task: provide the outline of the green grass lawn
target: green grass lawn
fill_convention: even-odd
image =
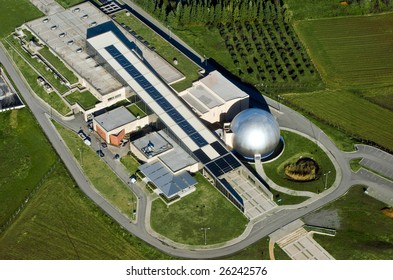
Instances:
[[[45,46],[44,48],[43,48],[39,51],[42,56],[54,67],[58,70],[60,74],[70,82],[70,84],[78,83],[78,79],[71,70],[68,69],[60,59],[56,56]]]
[[[130,173],[131,174],[135,174],[138,169],[138,168],[141,164],[132,156],[126,155],[128,156],[122,156],[120,160],[121,162],[126,168]]]
[[[293,104],[297,107],[327,122],[331,125],[339,128],[347,134],[362,139],[370,140],[383,147],[388,149],[393,150],[393,131],[391,128],[391,122],[386,120],[393,120],[393,112],[383,108],[366,100],[357,94],[349,92],[344,90],[340,91],[327,91],[316,92],[307,94],[289,94],[285,95],[285,100]]]
[[[138,117],[138,116],[142,118],[142,117],[146,116],[146,113],[139,108],[136,104],[131,104],[131,105],[126,107],[134,116]]]
[[[372,89],[362,92],[362,96],[369,101],[389,110],[393,112],[393,87],[380,87],[382,88],[378,88]]]
[[[279,185],[290,189],[304,191],[309,191],[317,193],[324,191],[325,181],[325,177],[323,174],[330,171],[331,172],[328,176],[327,188],[328,188],[334,183],[336,174],[333,164],[325,153],[313,142],[306,138],[294,133],[282,130],[281,134],[285,142],[285,149],[282,155],[272,162],[263,164],[263,167],[267,176],[272,180]],[[285,177],[284,170],[285,164],[301,157],[311,157],[318,163],[320,170],[321,177],[317,180],[308,182],[298,182],[290,181]]]
[[[124,230],[83,194],[70,177],[63,165],[59,164],[54,172],[30,201],[19,217],[0,238],[0,259],[88,259],[171,259],[172,257],[162,253]]]
[[[135,195],[129,187],[124,182],[120,180],[107,164],[101,160],[91,148],[83,143],[83,142],[77,134],[67,129],[56,123],[55,125],[60,134],[71,151],[82,167],[84,172],[99,193],[115,207],[121,211],[127,217],[132,218],[133,204],[136,199]]]
[[[17,27],[26,22],[42,16],[44,14],[36,8],[29,0],[17,0],[19,1],[11,0],[0,0],[0,8],[1,6],[0,13],[1,23],[0,34],[0,38],[3,38],[12,32]]]
[[[177,83],[173,84],[172,83],[172,87],[178,91],[181,91],[191,86],[192,82],[196,80],[200,77],[198,73],[200,68],[195,64],[191,61],[179,51],[172,46],[165,40],[145,25],[132,15],[128,16],[123,12],[120,13],[116,14],[116,21],[119,23],[123,23],[127,25],[139,35],[143,37],[148,43],[156,48],[156,52],[169,62],[176,68],[185,75],[186,79]],[[174,57],[178,62],[177,66],[173,62]]]
[[[386,216],[380,210],[387,205],[364,194],[362,186],[352,187],[346,195],[319,210],[323,211],[327,209],[337,210],[340,218],[340,226],[335,237],[331,237],[319,235],[314,235],[314,239],[331,254],[337,259],[346,260],[353,259],[357,260],[366,259],[382,260],[381,259],[389,260],[393,259],[393,219]]]
[[[28,109],[24,109],[2,112],[0,115],[0,203],[0,225],[2,225],[19,206],[24,201],[26,197],[39,182],[55,162],[56,155],[50,147],[49,143]]]
[[[92,108],[99,102],[95,96],[89,91],[86,90],[86,91],[79,92],[81,91],[76,91],[70,94],[65,97],[70,103],[70,104],[74,104],[77,102],[83,109],[87,110]]]
[[[247,224],[247,218],[234,206],[200,174],[195,175],[198,182],[196,191],[188,195],[169,207],[159,199],[155,200],[152,205],[151,220],[151,225],[154,230],[174,241],[181,243],[193,245],[204,245],[204,231],[200,228],[207,227],[211,228],[207,232],[207,245],[221,243],[230,240],[238,236],[244,231]]]
[[[44,90],[42,86],[37,83],[37,79],[38,75],[27,62],[6,43],[4,44],[9,54],[17,66],[20,71],[23,75],[33,91],[42,99],[50,105],[50,106],[61,114],[64,115],[68,114],[71,111],[61,98],[54,92],[48,93]]]
[[[360,162],[362,159],[363,158],[358,158],[356,159],[352,159],[350,162],[350,166],[352,171],[356,172],[363,166],[360,163]]]
[[[306,45],[313,60],[324,80],[328,85],[348,88],[378,85],[392,85],[393,81],[392,77],[393,73],[393,56],[389,55],[391,51],[391,46],[393,42],[393,13],[380,15],[352,17],[335,18],[307,21],[297,21],[295,25],[300,37]]]

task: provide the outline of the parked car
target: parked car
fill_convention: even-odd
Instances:
[[[79,130],[78,133],[78,134],[81,139],[85,139],[86,137],[86,135],[83,130]]]
[[[101,151],[103,150],[97,150],[96,152],[98,156],[102,158],[103,157],[106,155]]]
[[[102,142],[101,144],[102,148],[106,149],[108,146],[106,142]]]
[[[87,137],[83,140],[86,145],[90,146],[91,144],[91,142],[89,138]]]
[[[136,176],[135,175],[131,175],[133,176],[130,176],[130,182],[133,184],[137,182]]]

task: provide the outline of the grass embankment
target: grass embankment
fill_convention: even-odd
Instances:
[[[89,91],[86,90],[86,91],[79,92],[81,91],[76,91],[64,97],[69,101],[70,104],[74,104],[77,102],[83,109],[87,110],[92,108],[99,102],[95,96]]]
[[[247,218],[234,206],[200,174],[198,172],[195,176],[198,182],[196,191],[188,195],[169,207],[159,199],[155,200],[152,205],[151,220],[151,226],[157,232],[179,243],[194,245],[204,245],[204,230],[201,228],[211,228],[206,231],[207,241],[208,245],[220,243],[233,239],[240,235],[244,231],[247,224]]]
[[[9,218],[11,214],[17,210],[26,197],[39,182],[55,162],[56,156],[39,126],[34,120],[29,110],[26,108],[24,109],[2,112],[0,116],[0,181],[0,226]]]
[[[324,191],[326,177],[322,175],[330,171],[327,182],[327,189],[334,183],[336,175],[335,169],[333,164],[330,160],[326,153],[313,142],[312,141],[297,134],[287,131],[281,131],[281,134],[285,142],[285,148],[283,154],[278,158],[272,162],[263,164],[264,171],[268,177],[280,186],[299,191],[309,191],[317,193]],[[320,177],[316,180],[308,182],[297,182],[288,180],[284,173],[284,168],[287,163],[295,162],[301,157],[309,157],[314,159],[318,164]]]
[[[139,166],[141,165],[134,156],[131,156],[127,155],[123,157],[122,156],[120,160],[121,162],[126,168],[129,172],[131,174],[135,174],[138,169]]]
[[[393,219],[388,217],[381,211],[386,205],[379,201],[372,198],[364,193],[362,186],[351,187],[349,192],[344,196],[318,211],[330,210],[334,210],[338,211],[340,220],[340,226],[335,237],[331,237],[319,235],[314,235],[314,239],[331,254],[337,259],[347,260],[352,259],[358,260],[363,259],[370,259],[379,260],[383,259],[390,260],[393,258],[393,237],[391,233],[393,230]]]
[[[60,59],[56,56],[45,46],[45,47],[40,50],[39,52],[51,65],[57,69],[62,76],[70,82],[70,84],[78,83],[78,79],[71,70],[68,69]]]
[[[0,34],[0,38],[4,38],[9,34],[14,31],[15,28],[21,25],[26,22],[45,15],[35,7],[30,1],[26,0],[17,0],[19,1],[11,0],[0,0],[0,8],[1,6],[0,13],[1,23]]]
[[[323,19],[310,21],[298,21],[295,25],[300,37],[308,47],[311,56],[326,83],[332,86],[337,86],[348,88],[370,86],[392,85],[393,65],[393,58],[390,54],[393,41],[393,14],[384,14],[382,15]]]
[[[55,124],[57,129],[74,156],[77,159],[86,175],[99,193],[115,207],[121,211],[127,217],[132,218],[132,214],[134,209],[134,201],[136,201],[135,195],[131,190],[124,182],[120,180],[105,162],[101,160],[91,148],[83,143],[83,142],[77,134],[67,129],[56,123]]]
[[[356,138],[370,140],[383,147],[393,150],[393,131],[391,128],[391,124],[388,120],[393,120],[393,112],[374,104],[355,94],[347,91],[323,91],[306,94],[289,94],[285,95],[285,100],[293,104],[297,107],[323,120],[333,126],[338,128],[347,134]]]
[[[32,57],[25,51],[23,49],[19,41],[11,36],[7,37],[6,41],[11,47],[12,45],[15,55],[13,53],[12,56],[13,60],[15,56],[19,56],[27,62],[43,77],[61,94],[65,94],[68,90],[67,86],[61,83],[60,79],[56,78],[52,72],[48,70],[44,64],[39,62],[38,60]],[[7,46],[6,47],[8,51],[11,48]]]
[[[19,54],[19,52],[17,52],[5,41],[4,45],[7,51],[24,77],[31,88],[39,97],[50,105],[50,106],[61,114],[64,115],[68,114],[71,111],[61,98],[54,92],[47,93],[42,86],[38,84],[37,79],[39,75],[33,69]],[[37,62],[38,64],[43,65],[41,64]]]
[[[160,252],[124,230],[91,201],[77,188],[62,164],[59,164],[54,173],[49,177],[29,203],[20,216],[0,238],[0,259],[110,259],[170,259],[173,258]],[[48,148],[48,145],[41,145]]]
[[[165,40],[136,18],[133,15],[127,16],[125,12],[120,13],[116,14],[116,21],[119,23],[123,23],[128,26],[133,30],[140,36],[141,36],[152,46],[156,47],[156,52],[162,56],[166,60],[170,63],[184,75],[186,79],[171,85],[176,91],[181,91],[191,86],[192,82],[196,80],[200,77],[198,73],[200,68]],[[175,57],[179,64],[175,65],[173,61]]]

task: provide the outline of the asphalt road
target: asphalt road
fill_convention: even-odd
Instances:
[[[82,191],[107,213],[126,229],[136,236],[160,250],[169,254],[185,258],[195,258],[199,259],[216,258],[235,253],[288,224],[317,209],[345,194],[353,184],[366,184],[370,182],[364,176],[360,176],[352,172],[349,166],[347,154],[339,150],[323,132],[300,114],[285,106],[267,98],[267,102],[274,106],[278,106],[280,111],[277,115],[280,126],[293,129],[301,132],[316,140],[319,145],[325,148],[336,164],[338,175],[334,187],[321,194],[315,199],[297,209],[290,207],[279,207],[266,214],[263,218],[254,223],[248,236],[236,243],[222,248],[192,249],[167,241],[161,241],[156,237],[149,234],[145,227],[147,198],[142,189],[135,186],[131,186],[138,197],[138,216],[137,223],[132,223],[99,195],[94,190],[82,172],[78,164],[62,141],[57,132],[48,118],[50,114],[50,107],[38,99],[28,88],[17,70],[7,57],[2,49],[0,49],[0,60],[12,78],[27,104],[60,157]],[[53,118],[74,130],[78,130],[78,123],[74,121],[64,121],[59,114],[53,111]],[[120,168],[113,167],[113,162],[109,160],[107,162],[123,180],[127,181],[129,174]],[[375,158],[375,151],[369,151],[363,150],[362,156]]]

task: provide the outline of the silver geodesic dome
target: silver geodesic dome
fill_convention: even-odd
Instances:
[[[260,109],[253,108],[247,109],[239,113],[231,122],[231,129],[234,134],[233,143],[233,147],[236,152],[248,159],[253,159],[255,155],[260,154],[262,158],[269,156],[276,148],[280,140],[280,130],[277,122],[273,115],[266,111]]]

